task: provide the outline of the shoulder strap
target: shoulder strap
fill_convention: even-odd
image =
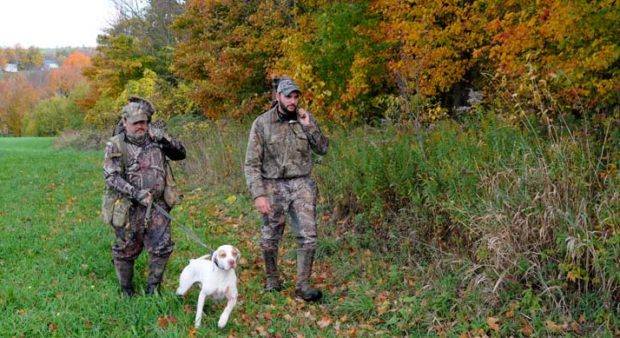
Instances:
[[[125,141],[124,142],[125,134],[124,132],[114,136],[111,140],[120,151],[121,153],[121,176],[125,178],[125,172],[127,164],[127,158],[128,156],[127,145]]]

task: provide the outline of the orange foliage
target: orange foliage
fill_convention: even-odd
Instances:
[[[525,103],[531,102],[523,108],[535,111],[548,110],[552,113],[561,113],[565,110],[578,109],[582,111],[597,107],[604,108],[618,103],[617,91],[620,80],[617,64],[620,59],[620,47],[618,37],[620,33],[620,25],[611,22],[617,21],[620,11],[619,7],[613,1],[585,2],[569,2],[552,0],[542,1],[529,0],[519,2],[507,7],[499,1],[488,8],[488,12],[497,18],[491,24],[492,41],[488,49],[488,56],[496,71],[497,78],[506,77],[505,81],[490,82],[490,92],[510,103],[514,97]]]
[[[0,80],[0,135],[5,135],[22,136],[22,122],[25,115],[35,104],[40,95],[39,91],[21,74],[13,75]]]
[[[70,92],[74,89],[77,84],[85,79],[82,73],[85,68],[91,66],[90,57],[80,52],[72,52],[66,59],[60,68],[56,69],[50,71],[48,82],[48,91],[52,93],[56,93],[64,96],[68,96]]]

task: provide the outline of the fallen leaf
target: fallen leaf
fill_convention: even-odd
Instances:
[[[267,331],[262,326],[258,326],[254,329],[260,334],[258,335],[265,336],[267,335]]]
[[[534,331],[532,326],[525,324],[519,330],[523,335],[528,337],[532,335]]]
[[[230,195],[227,199],[226,197],[226,201],[228,204],[232,204],[236,202],[237,198],[237,196],[235,195]]]
[[[578,322],[581,324],[585,323],[586,319],[584,314],[581,314],[578,319]]]
[[[172,316],[162,316],[158,318],[158,326],[164,328],[168,327],[168,325],[172,323],[173,324],[177,322],[176,318]]]
[[[488,317],[487,319],[487,323],[490,329],[497,332],[500,330],[499,320],[497,318],[493,317]]]
[[[319,327],[319,328],[323,329],[330,325],[332,323],[332,319],[328,317],[325,317],[321,318],[317,323],[317,324]]]
[[[545,323],[545,327],[549,332],[554,333],[559,333],[566,330],[567,329],[567,325],[566,324],[560,325],[556,323],[551,320],[546,320]]]

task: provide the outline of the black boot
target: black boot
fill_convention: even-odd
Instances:
[[[149,259],[149,272],[145,294],[150,295],[159,294],[159,287],[162,281],[164,273],[165,267],[169,257],[151,256]]]
[[[322,298],[322,293],[321,291],[310,286],[309,280],[311,275],[315,251],[314,249],[297,249],[297,284],[295,294],[306,301],[317,301]]]
[[[277,249],[273,250],[263,250],[263,255],[265,262],[265,272],[266,276],[265,287],[265,291],[270,292],[277,292],[282,290],[281,281],[280,283],[279,276],[277,266]]]
[[[132,283],[134,262],[115,259],[114,261],[114,265],[121,289],[122,296],[131,297],[135,294]]]

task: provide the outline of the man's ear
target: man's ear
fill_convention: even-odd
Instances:
[[[122,118],[123,127],[124,125],[126,128],[128,121],[127,123],[127,118],[123,117],[125,118]]]

